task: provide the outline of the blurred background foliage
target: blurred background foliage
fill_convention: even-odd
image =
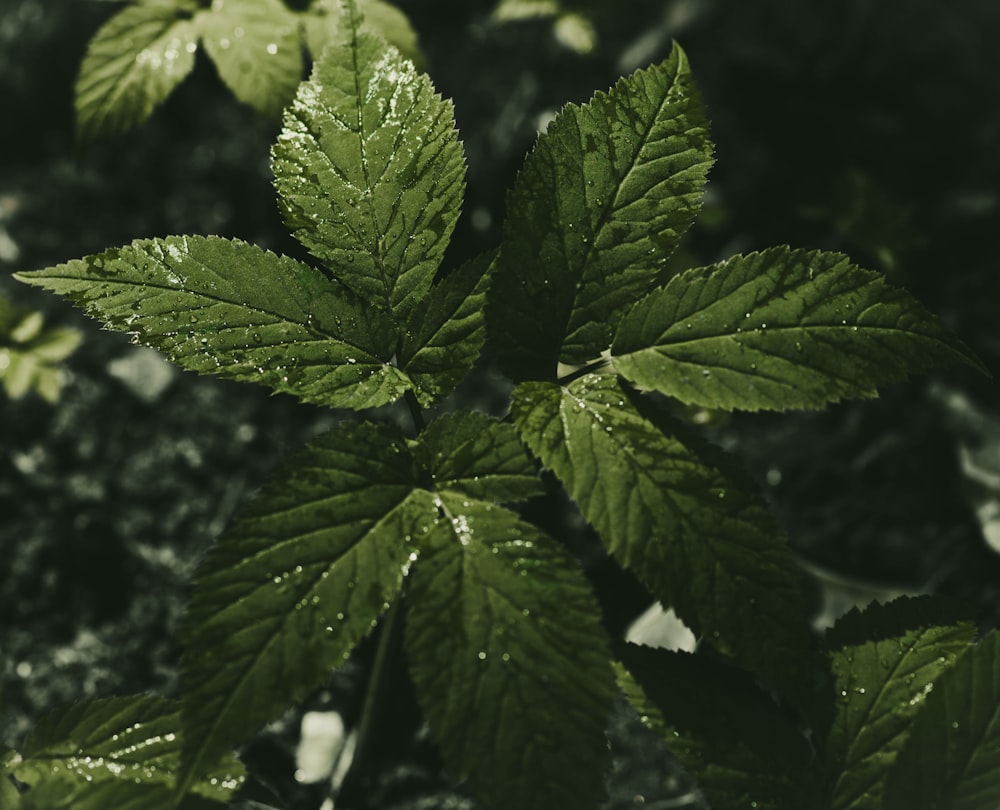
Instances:
[[[338,417],[261,390],[179,372],[47,295],[13,283],[11,271],[43,267],[141,237],[187,233],[239,237],[280,252],[302,253],[281,225],[270,183],[269,148],[279,126],[234,101],[205,59],[144,126],[78,151],[73,136],[73,85],[88,39],[120,5],[102,0],[4,0],[0,10],[0,296],[17,312],[34,312],[55,330],[78,329],[84,344],[65,360],[65,386],[57,404],[33,394],[0,398],[0,653],[5,714],[0,741],[15,745],[43,710],[85,696],[176,688],[177,649],[170,640],[197,557],[279,460]],[[469,166],[466,206],[447,260],[451,265],[499,242],[506,193],[537,133],[566,101],[584,101],[623,74],[665,57],[674,38],[686,49],[710,113],[718,153],[703,211],[675,263],[680,268],[775,244],[840,250],[908,288],[962,336],[992,369],[1000,368],[996,234],[1000,211],[1000,8],[993,0],[841,0],[723,2],[719,0],[559,1],[524,13],[496,13],[525,3],[490,0],[400,1],[418,33],[426,68],[442,94],[453,99]],[[1000,403],[994,383],[961,370],[946,370],[886,390],[877,402],[845,403],[816,414],[694,415],[720,445],[738,453],[773,503],[795,549],[809,564],[865,594],[934,589],[972,599],[986,622],[1000,619]],[[486,370],[466,396],[495,404],[504,392]],[[620,623],[644,601],[632,583],[609,578],[622,592]]]

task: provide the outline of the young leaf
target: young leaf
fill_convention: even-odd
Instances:
[[[436,524],[412,573],[411,605],[406,626],[406,650],[418,698],[448,769],[456,779],[468,780],[474,791],[492,806],[511,809],[596,808],[603,793],[603,774],[610,762],[604,732],[614,695],[609,649],[596,601],[579,567],[556,542],[508,510],[446,490],[439,493],[439,507],[446,520]]]
[[[451,104],[436,95],[429,79],[377,36],[360,29],[360,17],[353,4],[343,15],[340,34],[314,67],[311,79],[300,86],[295,101],[285,114],[284,128],[273,150],[275,182],[285,220],[297,238],[345,284],[373,306],[392,311],[402,322],[427,293],[458,216],[464,188],[464,163]]]
[[[16,777],[31,787],[27,795],[33,807],[71,810],[105,810],[109,807],[145,810],[154,808],[168,810],[174,806],[173,786],[179,769],[182,740],[179,704],[149,694],[81,702],[67,709],[52,711],[34,729],[25,742],[22,762],[14,768]],[[243,781],[243,767],[233,756],[205,762],[192,785],[194,795],[220,802],[226,802]]]
[[[387,316],[356,299],[348,290],[327,280],[320,271],[237,240],[214,237],[169,237],[147,240],[43,270],[17,274],[18,279],[62,294],[113,329],[131,332],[140,343],[163,351],[171,361],[186,369],[261,384],[323,405],[366,409],[398,399],[410,385],[405,375],[389,363],[395,350],[395,328]]]
[[[548,378],[558,362],[583,363],[608,347],[614,327],[628,305],[652,287],[664,263],[695,216],[712,154],[703,108],[695,92],[685,54],[676,44],[668,60],[622,79],[608,93],[598,93],[585,106],[567,105],[549,126],[526,161],[508,201],[508,215],[487,318],[504,370],[516,380]]]
[[[881,810],[889,769],[910,735],[912,723],[936,681],[971,644],[976,632],[975,622],[969,620],[947,624],[954,611],[944,601],[928,597],[919,599],[901,598],[887,605],[874,604],[860,614],[856,609],[839,621],[827,636],[836,693],[835,713],[826,744],[829,778],[831,786],[830,810]],[[843,643],[860,634],[853,629],[855,625],[864,630],[867,640]]]
[[[694,777],[713,808],[757,808],[761,810],[806,809],[816,807],[821,781],[807,739],[749,675],[708,657],[626,644],[621,646],[621,664],[616,667],[619,682],[646,725],[662,733],[671,751]]]
[[[399,353],[399,366],[414,384],[417,398],[421,405],[428,407],[454,390],[476,362],[485,339],[484,309],[491,265],[495,254],[491,252],[471,260],[434,285],[429,294],[417,303],[409,319],[414,327],[405,329]]]
[[[303,72],[302,46],[300,42],[299,19],[281,0],[226,0],[213,3],[209,12],[199,15],[198,20],[203,47],[217,68],[220,77],[238,99],[269,117],[277,119],[285,105],[291,101]]]
[[[672,606],[685,623],[715,646],[778,683],[793,683],[804,675],[801,664],[808,644],[797,570],[769,511],[757,499],[744,492],[674,436],[667,435],[639,414],[614,376],[586,375],[564,387],[548,383],[522,383],[514,391],[511,413],[523,441],[562,482],[614,556],[637,575],[663,604]]]
[[[438,417],[421,435],[416,453],[418,459],[438,490],[443,490],[484,501],[507,502],[527,499],[544,493],[533,462],[513,427],[477,412],[457,412]]]
[[[711,267],[696,268],[679,275],[635,305],[620,324],[612,349],[614,369],[635,384],[701,407],[743,410],[813,408],[847,397],[873,397],[877,386],[938,364],[960,361],[986,371],[969,350],[905,291],[887,285],[879,274],[856,267],[843,254],[777,248],[734,257]]]
[[[348,424],[329,432],[291,460],[211,550],[198,571],[192,600],[180,634],[184,647],[184,721],[189,737],[184,752],[184,774],[189,775],[248,737],[290,703],[301,698],[344,660],[367,634],[398,592],[414,552],[410,540],[437,515],[432,494],[416,487],[412,458],[398,430],[370,424]]]
[[[97,136],[120,133],[145,121],[153,111],[193,69],[199,31],[193,21],[198,9],[197,0],[143,0],[125,7],[100,28],[88,46],[76,83],[75,100],[78,139],[86,143]]]
[[[970,647],[954,666],[939,677],[913,725],[909,740],[899,755],[888,781],[885,810],[933,810],[938,807],[953,810],[976,810],[1000,807],[1000,641],[1000,633],[994,630],[975,646]]]

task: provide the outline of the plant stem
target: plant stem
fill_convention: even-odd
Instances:
[[[408,407],[415,427],[418,434],[424,430],[425,426],[422,409],[412,390],[407,390],[404,395],[404,398]]]

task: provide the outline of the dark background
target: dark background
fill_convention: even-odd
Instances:
[[[177,650],[170,640],[196,558],[282,457],[334,422],[336,415],[255,388],[175,371],[46,294],[14,283],[10,272],[47,266],[141,237],[186,233],[237,236],[278,251],[295,249],[280,222],[270,184],[269,147],[278,129],[234,101],[205,60],[144,127],[81,152],[73,145],[72,88],[87,40],[119,6],[102,0],[0,0],[0,222],[19,253],[0,265],[0,293],[84,332],[83,346],[67,361],[65,393],[55,406],[32,395],[13,402],[0,394],[0,654],[4,709],[2,741],[16,746],[44,710],[84,697],[147,690],[175,694]],[[430,75],[442,94],[453,99],[469,165],[467,203],[447,261],[455,263],[498,243],[505,195],[540,125],[567,101],[583,102],[622,74],[665,57],[673,37],[686,49],[711,116],[717,153],[703,216],[680,251],[679,267],[779,243],[839,250],[909,289],[960,334],[992,370],[999,369],[997,236],[1000,222],[1000,6],[991,0],[868,0],[592,2],[599,39],[595,51],[581,56],[556,42],[550,22],[492,23],[489,2],[448,0],[434,3],[402,2],[420,34]],[[797,553],[832,576],[915,590],[933,589],[971,599],[985,624],[1000,623],[1000,556],[985,542],[982,528],[1000,499],[1000,408],[995,383],[964,369],[944,369],[886,389],[878,401],[844,403],[819,413],[740,415],[710,421],[710,438],[739,454],[773,503]]]

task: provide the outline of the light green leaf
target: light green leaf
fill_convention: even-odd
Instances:
[[[807,740],[790,719],[756,683],[750,675],[708,657],[623,644],[621,663],[616,668],[620,685],[646,725],[661,732],[672,752],[695,778],[713,809],[754,808],[761,810],[807,810],[818,807],[818,797],[822,783]]]
[[[874,604],[861,613],[854,609],[829,632],[827,640],[835,682],[835,712],[826,745],[831,796],[830,810],[881,810],[889,770],[909,736],[912,724],[935,682],[971,644],[976,632],[975,622],[968,620],[952,623],[955,612],[941,600],[928,598],[914,599],[901,598],[887,605]]]
[[[443,415],[434,421],[421,435],[416,454],[437,490],[482,500],[501,503],[528,499],[544,492],[534,464],[512,425],[498,422],[482,413],[466,411]]]
[[[43,270],[17,274],[18,279],[64,295],[110,328],[133,333],[135,341],[163,351],[171,361],[186,369],[264,385],[310,402],[337,407],[364,408],[385,404],[402,396],[410,382],[390,361],[395,350],[396,330],[387,316],[357,300],[348,290],[329,281],[317,270],[237,240],[182,236],[136,241],[127,246]]]
[[[416,490],[412,458],[398,429],[370,424],[346,424],[326,434],[291,460],[209,553],[200,568],[181,636],[184,648],[184,722],[190,741],[184,751],[184,773],[191,774],[232,746],[243,741],[292,702],[301,699],[335,667],[341,665],[395,597],[415,553],[410,540],[437,515],[431,492]]]
[[[453,391],[473,366],[485,340],[485,324],[484,311],[491,264],[494,254],[490,252],[471,260],[437,283],[423,299],[417,303],[409,319],[413,326],[406,328],[399,354],[399,365],[413,383],[419,403],[426,408]]]
[[[436,95],[429,79],[377,36],[360,29],[356,10],[347,10],[337,38],[314,67],[311,79],[301,85],[294,103],[285,113],[285,127],[273,150],[275,182],[285,220],[297,238],[341,280],[371,306],[391,310],[402,322],[428,291],[456,221],[464,189],[464,162],[455,127],[452,105]]]
[[[500,21],[506,21],[517,20],[535,17],[547,17],[559,15],[561,8],[560,3],[555,0],[500,0],[497,4],[492,13],[493,18]]]
[[[419,48],[417,35],[405,13],[397,7],[380,0],[359,0],[358,5],[363,15],[362,30],[368,30],[380,35],[391,45],[397,48],[403,56],[419,66],[424,59]],[[315,0],[303,14],[303,18],[306,40],[310,52],[317,58],[322,54],[327,43],[336,36],[340,21],[339,0]]]
[[[49,713],[33,730],[25,742],[22,762],[13,769],[17,778],[31,787],[27,795],[32,806],[84,810],[173,808],[174,802],[173,788],[179,768],[182,741],[179,703],[150,695],[139,695],[86,701]],[[205,760],[192,783],[192,790],[197,796],[221,802],[227,801],[243,782],[244,770],[238,760],[221,752],[212,760]]]
[[[940,676],[913,725],[909,740],[899,755],[888,781],[886,810],[978,810],[1000,807],[1000,655],[1000,635],[995,629],[964,654],[953,667]]]
[[[777,247],[682,273],[635,305],[621,323],[612,348],[614,368],[635,384],[701,407],[744,410],[814,408],[845,397],[873,397],[877,386],[939,364],[961,361],[985,371],[968,349],[905,291],[887,285],[879,274],[856,267],[842,254]]]
[[[673,607],[684,622],[707,641],[778,684],[795,684],[803,678],[802,662],[808,644],[797,570],[768,509],[675,435],[669,435],[640,414],[615,377],[590,374],[562,387],[547,383],[522,383],[514,391],[511,413],[523,441],[562,482],[616,559],[636,574],[662,603]]]
[[[78,138],[85,142],[100,136],[123,132],[145,121],[153,111],[193,69],[198,33],[194,20],[198,7],[196,0],[143,0],[125,7],[100,28],[89,44],[76,82],[75,99]]]
[[[271,118],[278,119],[284,106],[292,100],[303,73],[302,47],[299,30],[299,18],[280,0],[216,0],[207,12],[200,14],[197,21],[204,49],[215,65],[221,78],[238,99]]]
[[[17,788],[9,778],[14,768],[22,761],[18,752],[0,744],[0,806],[7,810],[14,810],[20,806],[20,794]]]
[[[510,196],[501,253],[495,274],[487,321],[506,372],[517,380],[550,378],[557,361],[579,364],[600,354],[610,344],[614,327],[629,305],[654,286],[655,280],[698,210],[702,188],[712,157],[704,112],[695,91],[684,52],[676,45],[667,61],[620,80],[610,92],[597,94],[585,106],[567,105],[540,138],[521,171]]]
[[[491,805],[527,810],[561,808],[596,808],[604,791],[603,778],[610,761],[604,734],[614,695],[608,642],[600,620],[600,609],[580,569],[559,544],[506,509],[446,492],[439,495],[440,521],[431,532],[412,575],[411,603],[406,626],[406,650],[417,696],[449,771]]]

